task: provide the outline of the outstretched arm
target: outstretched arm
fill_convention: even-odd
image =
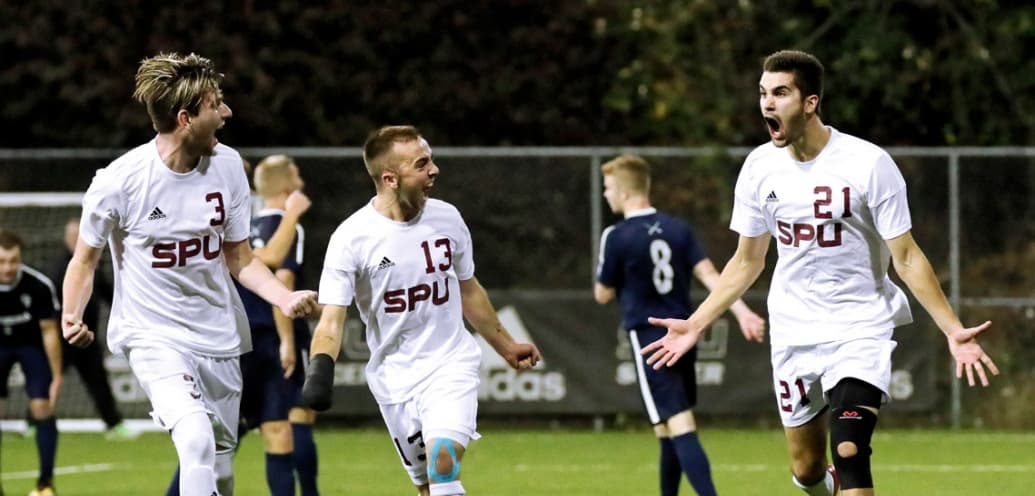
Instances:
[[[730,307],[730,311],[735,315],[745,339],[760,343],[764,341],[766,321],[750,309],[742,299],[738,298]],[[693,275],[710,291],[714,291],[719,282],[720,275],[710,259],[706,258],[696,264],[693,269]]]
[[[459,281],[464,315],[478,333],[482,335],[498,354],[505,359],[510,366],[516,369],[527,369],[536,365],[541,358],[538,350],[534,344],[528,343],[517,343],[505,328],[501,324],[485,290],[474,276],[467,280]]]
[[[732,305],[755,281],[765,267],[765,258],[771,236],[767,233],[756,238],[740,236],[736,251],[722,272],[714,288],[693,314],[685,320],[649,318],[648,322],[653,325],[668,328],[668,333],[664,337],[651,343],[640,352],[648,357],[646,361],[657,369],[666,365],[670,366],[674,364],[695,345],[706,328]]]
[[[95,274],[101,255],[103,247],[93,247],[87,244],[80,239],[77,243],[73,256],[68,265],[62,285],[62,313],[61,324],[63,337],[76,347],[86,347],[94,341],[94,333],[82,321],[82,317],[92,293]]]
[[[318,411],[324,411],[330,408],[332,401],[334,364],[340,350],[342,341],[347,312],[347,307],[335,305],[324,305],[320,319],[314,331],[310,347],[310,364],[302,390],[303,404],[308,407]]]
[[[266,301],[276,306],[286,315],[292,318],[310,313],[316,306],[316,292],[304,290],[292,292],[253,254],[247,239],[234,242],[223,242],[223,252],[230,274],[245,287],[255,293]]]
[[[900,277],[947,338],[950,351],[956,362],[956,374],[959,379],[965,372],[970,386],[975,386],[975,371],[981,384],[986,387],[989,383],[985,367],[994,375],[999,375],[998,368],[977,342],[976,337],[990,327],[991,322],[987,321],[977,327],[965,328],[951,307],[926,256],[916,243],[910,232],[886,241],[891,253],[894,267]]]

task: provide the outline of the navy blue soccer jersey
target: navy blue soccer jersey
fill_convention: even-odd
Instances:
[[[8,285],[0,284],[0,348],[29,345],[42,347],[42,332],[39,324],[39,320],[59,319],[60,307],[52,281],[40,272],[24,264],[14,282]]]
[[[692,311],[689,290],[693,268],[705,255],[690,226],[677,218],[651,208],[631,213],[627,218],[606,229],[602,234],[597,281],[616,290],[625,329],[629,330],[646,328],[648,316],[663,318],[686,318]]]
[[[271,305],[260,297],[242,286],[235,281],[252,329],[263,328],[275,329]],[[274,209],[266,209],[261,211],[252,219],[249,241],[253,249],[263,247],[272,237],[276,231],[283,217],[283,211]],[[300,225],[296,225],[296,237],[280,268],[294,271],[296,287],[299,287],[304,243],[304,231]],[[296,325],[300,322],[296,318]]]

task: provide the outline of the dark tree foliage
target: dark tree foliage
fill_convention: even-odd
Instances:
[[[351,146],[360,143],[370,129],[384,123],[417,122],[436,143],[452,145],[750,145],[765,139],[753,98],[763,56],[780,48],[796,47],[815,52],[829,67],[824,116],[840,128],[888,145],[995,145],[1032,143],[1035,133],[1035,7],[1026,2],[752,0],[715,2],[591,0],[547,3],[527,0],[439,0],[432,2],[276,2],[256,1],[153,4],[139,1],[56,2],[37,0],[20,3],[0,1],[0,34],[3,147],[50,146],[127,147],[151,135],[145,113],[131,98],[133,73],[139,60],[160,51],[195,51],[213,59],[227,76],[224,89],[236,116],[222,138],[238,146],[308,145]]]

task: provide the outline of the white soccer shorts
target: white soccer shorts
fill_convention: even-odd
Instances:
[[[892,366],[890,357],[897,344],[887,332],[888,338],[861,338],[810,345],[774,347],[771,352],[774,388],[778,409],[783,425],[788,427],[800,426],[818,415],[827,404],[827,393],[842,379],[852,377],[868,383],[883,391],[883,402],[890,401],[889,388]]]
[[[402,465],[414,484],[419,486],[428,483],[426,443],[436,438],[445,438],[455,441],[466,448],[470,441],[480,437],[476,430],[479,376],[476,367],[454,365],[444,367],[427,379],[428,386],[406,402],[378,405]]]
[[[230,452],[236,447],[242,384],[242,377],[238,357],[224,358],[208,357],[166,347],[138,347],[129,349],[128,356],[130,367],[151,402],[153,420],[163,429],[170,430],[186,415],[197,412],[205,412],[212,422],[217,453]]]

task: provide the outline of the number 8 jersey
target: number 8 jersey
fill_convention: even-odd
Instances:
[[[814,160],[804,163],[794,160],[788,149],[777,148],[771,143],[759,146],[746,158],[736,184],[731,229],[746,237],[756,237],[768,232],[775,238],[779,256],[767,298],[772,345],[807,345],[870,336],[890,338],[893,328],[913,321],[904,292],[886,275],[891,255],[884,241],[907,233],[911,228],[905,181],[891,157],[878,146],[828,127],[831,132],[828,143]]]
[[[685,222],[651,208],[626,213],[625,219],[608,228],[602,233],[597,276],[597,282],[616,289],[623,319],[623,327],[627,330],[639,330],[648,327],[647,318],[651,316],[661,318],[686,318],[692,311],[689,290],[693,267],[704,259],[705,255],[692,230]]]
[[[373,207],[372,201],[345,220],[334,232],[329,242],[319,287],[319,303],[346,307],[355,301],[361,319],[366,326],[366,340],[371,353],[366,368],[367,382],[374,397],[381,404],[399,403],[409,399],[425,385],[425,380],[442,365],[468,364],[476,381],[481,357],[479,346],[464,325],[459,282],[474,277],[473,248],[469,231],[456,207],[440,200],[428,199],[424,209],[409,222],[398,222],[384,216]]]
[[[158,153],[156,140],[130,150],[97,173],[84,197],[79,239],[97,249],[109,243],[114,271],[114,295],[108,325],[108,347],[119,354],[125,346],[155,345],[183,347],[206,356],[235,357],[250,349],[247,320],[222,255],[222,242],[247,240],[250,227],[250,193],[240,155],[225,145],[217,145],[212,156],[201,157],[195,169],[186,173],[177,173],[168,168]]]

